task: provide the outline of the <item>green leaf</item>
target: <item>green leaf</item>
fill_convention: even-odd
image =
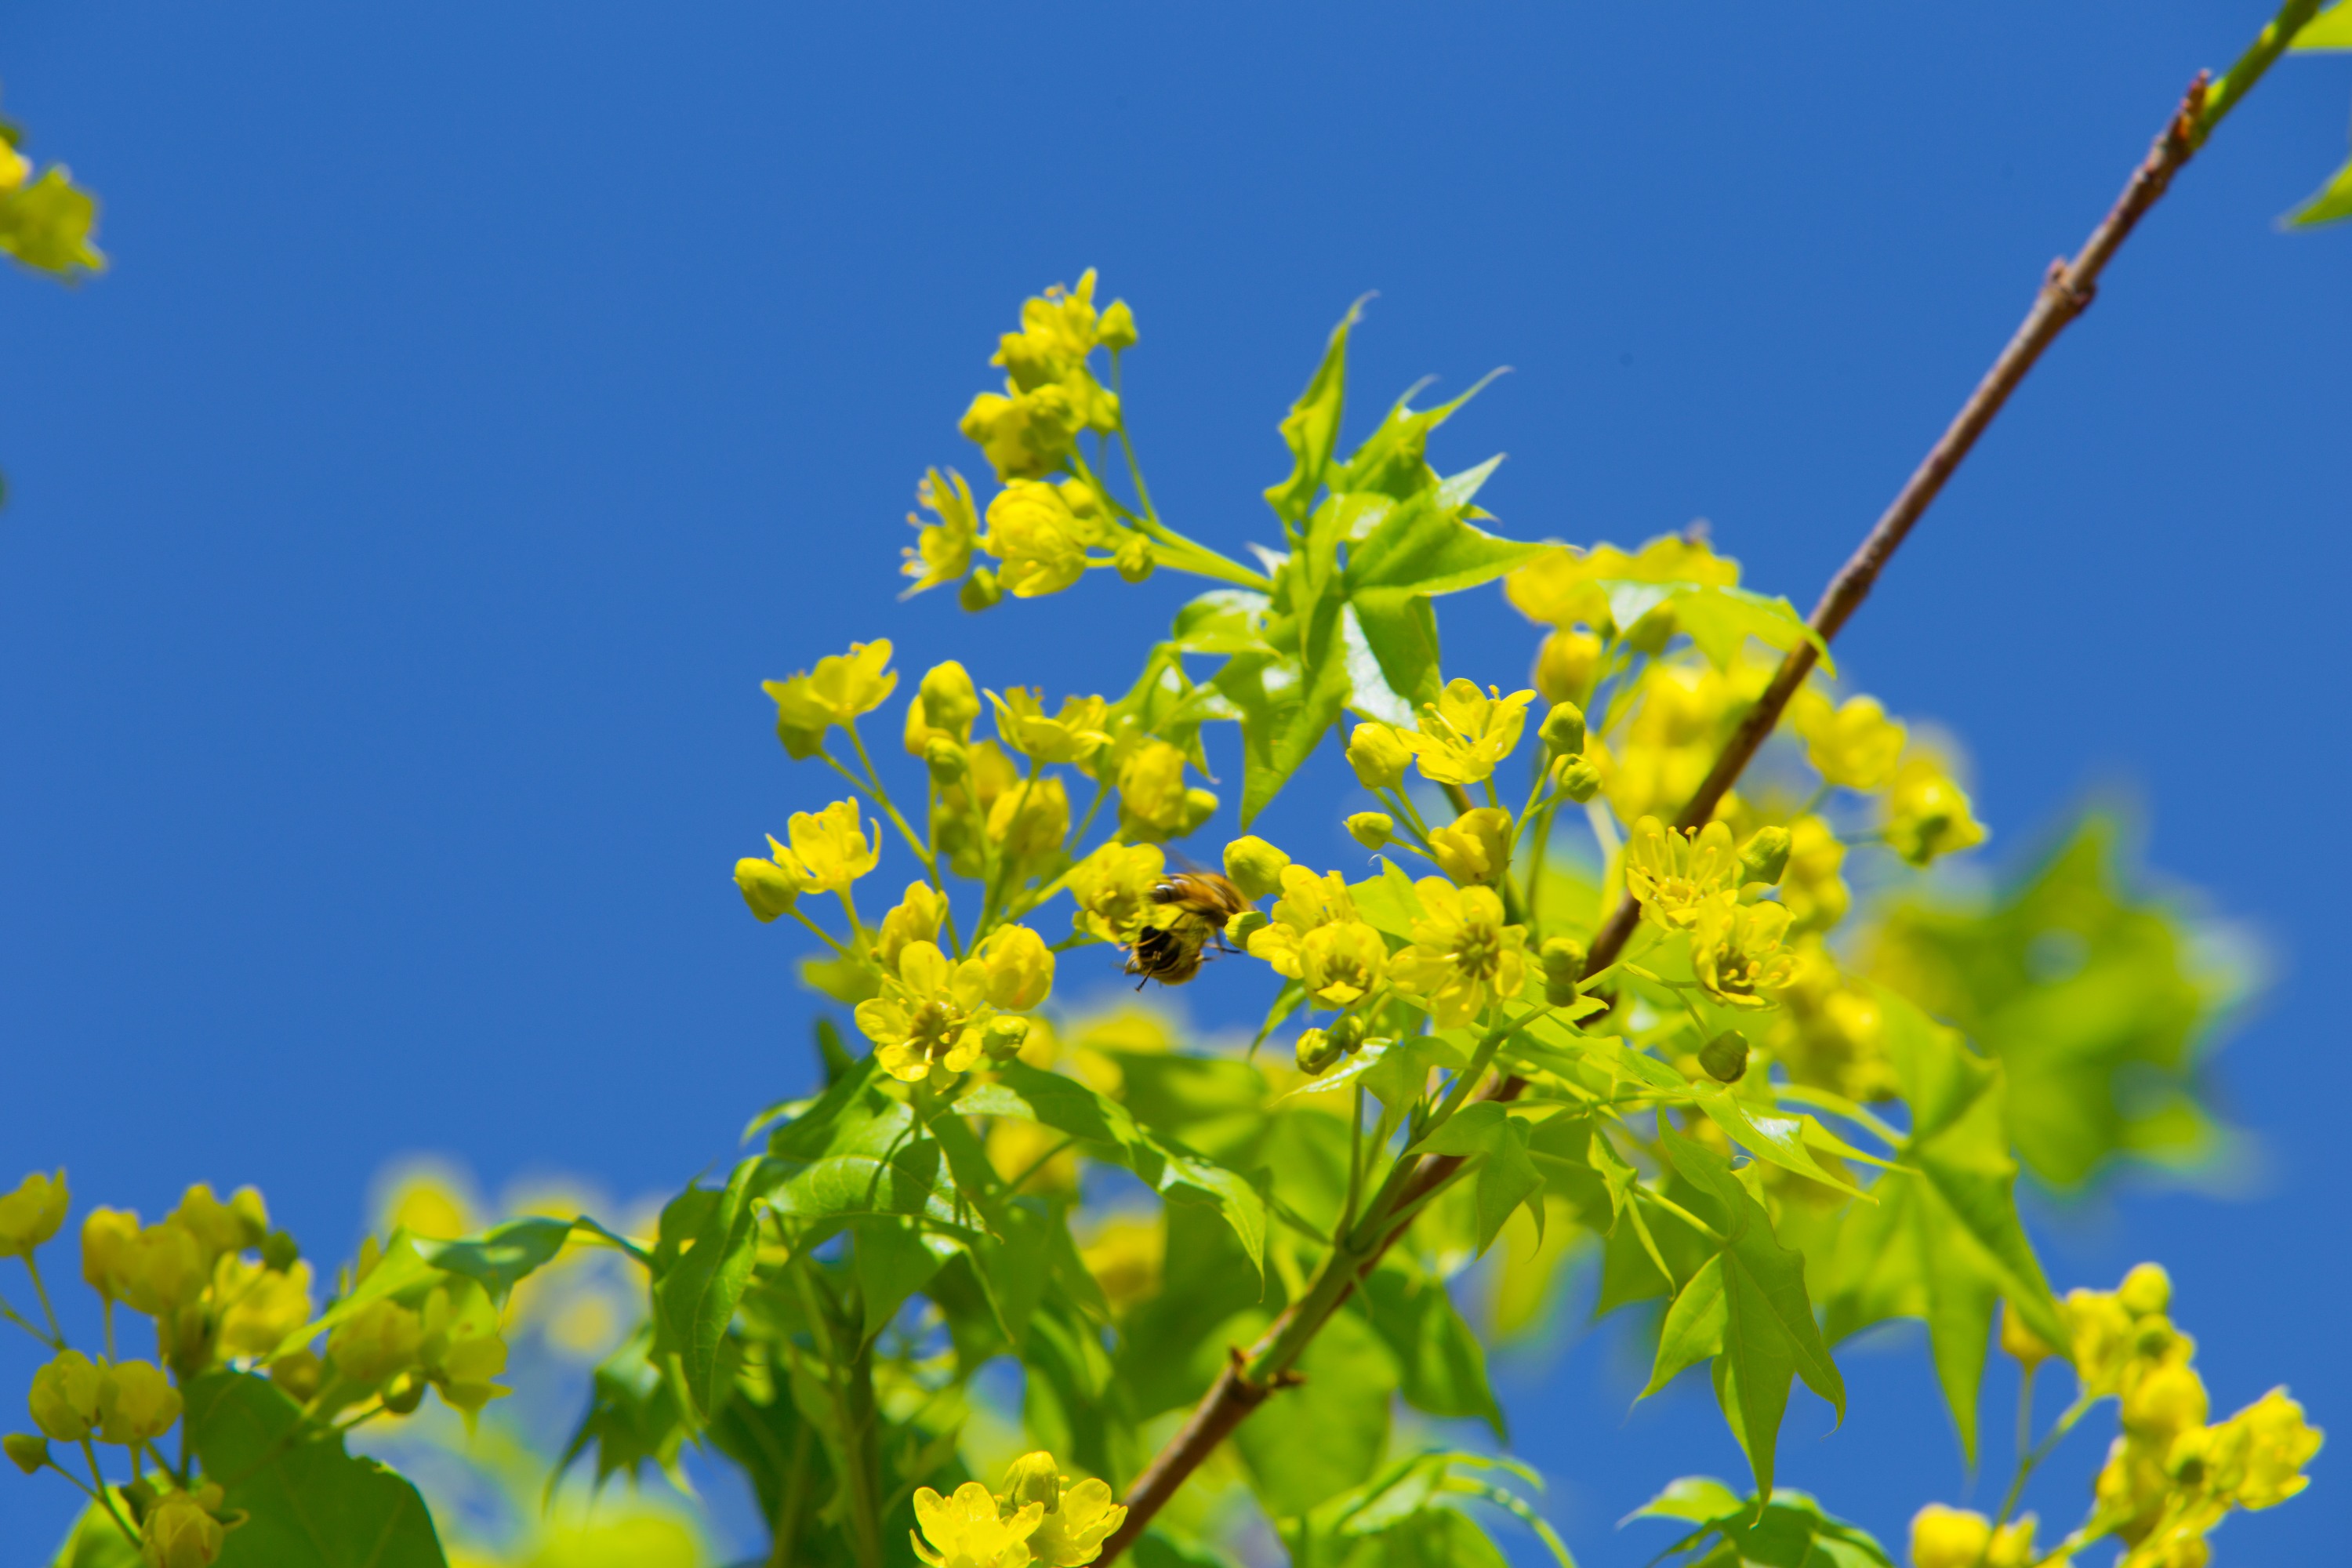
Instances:
[[[978,1086],[958,1102],[958,1110],[968,1115],[1022,1117],[1055,1129],[1092,1145],[1087,1152],[1119,1162],[1168,1200],[1213,1208],[1227,1221],[1255,1265],[1262,1270],[1265,1224],[1265,1202],[1245,1178],[1143,1128],[1125,1107],[1072,1079],[1014,1061],[1000,1069],[998,1082]]]
[[[1541,1200],[1545,1180],[1529,1155],[1529,1128],[1526,1121],[1511,1117],[1498,1101],[1481,1101],[1465,1106],[1419,1144],[1423,1152],[1478,1157],[1475,1191],[1477,1215],[1476,1249],[1483,1255],[1513,1211],[1523,1204],[1528,1207],[1540,1238],[1545,1218]]]
[[[1364,300],[1358,300],[1331,333],[1324,355],[1307,386],[1280,426],[1280,433],[1293,458],[1291,476],[1265,492],[1265,499],[1289,531],[1303,525],[1330,462],[1337,441],[1343,405],[1348,335],[1360,320]]]
[[[2060,1189],[2077,1187],[2118,1158],[2186,1166],[2211,1153],[2222,1136],[2200,1097],[2198,1063],[2228,1010],[2251,987],[2246,960],[2230,961],[2227,934],[2132,891],[2123,871],[2116,819],[2096,812],[2085,816],[2056,852],[2024,880],[1987,901],[1969,903],[1913,899],[1891,910],[1872,948],[1868,973],[2000,1060],[2009,1082],[2008,1115],[2017,1156],[2035,1177]]]
[[[1820,1163],[1811,1151],[1825,1138],[1832,1146],[1841,1142],[1808,1115],[1790,1115],[1743,1098],[1727,1086],[1706,1078],[1688,1085],[1688,1097],[1737,1144],[1762,1160],[1855,1196],[1870,1197],[1847,1180]]]
[[[68,279],[79,271],[98,271],[105,267],[105,258],[89,240],[98,212],[95,198],[72,184],[65,167],[53,165],[34,181],[0,195],[0,249],[37,269]]]
[[[1783,653],[1801,640],[1812,643],[1825,673],[1836,674],[1826,643],[1785,598],[1767,596],[1734,586],[1717,584],[1681,587],[1664,601],[1677,626],[1717,668],[1728,668],[1736,660],[1748,639],[1751,637]]]
[[[1241,1568],[1237,1562],[1212,1544],[1180,1534],[1157,1521],[1136,1541],[1129,1552],[1137,1568]]]
[[[1035,1313],[1024,1362],[1027,1373],[1023,1414],[1032,1439],[1077,1469],[1104,1478],[1117,1489],[1139,1468],[1142,1458],[1128,1402],[1097,1326],[1055,1303]]]
[[[1171,1051],[1103,1049],[1102,1053],[1120,1068],[1122,1102],[1139,1123],[1156,1132],[1182,1136],[1205,1127],[1212,1133],[1257,1121],[1268,1098],[1265,1076],[1246,1061]]]
[[[2338,4],[2315,16],[2299,30],[2290,47],[2294,52],[2311,52],[2333,50],[2352,50],[2352,5]]]
[[[481,1281],[495,1301],[502,1303],[519,1281],[555,1258],[573,1231],[575,1222],[534,1216],[504,1224],[477,1237],[456,1240],[414,1238],[411,1244],[425,1260],[439,1269]]]
[[[1505,1418],[1488,1383],[1484,1347],[1454,1306],[1443,1282],[1392,1254],[1363,1281],[1361,1299],[1374,1328],[1388,1347],[1400,1370],[1399,1391],[1408,1405],[1439,1417],[1476,1417],[1486,1421],[1499,1441],[1509,1441]]]
[[[125,1539],[119,1526],[94,1502],[81,1514],[53,1562],[52,1568],[145,1568],[140,1549]]]
[[[1827,1513],[1811,1495],[1789,1489],[1775,1489],[1761,1507],[1758,1493],[1740,1499],[1714,1478],[1692,1477],[1679,1479],[1626,1520],[1657,1519],[1696,1523],[1700,1527],[1659,1555],[1663,1557],[1694,1550],[1712,1539],[1717,1544],[1702,1559],[1707,1565],[1756,1565],[1759,1568],[1896,1568],[1895,1563],[1875,1539],[1858,1527]]]
[[[918,1223],[897,1217],[859,1219],[850,1226],[852,1273],[858,1286],[862,1306],[864,1339],[870,1342],[888,1325],[908,1300],[927,1283],[956,1248],[954,1240],[926,1235]]]
[[[1852,1215],[1840,1232],[1824,1282],[1825,1328],[1837,1340],[1891,1317],[1916,1318],[1926,1322],[1937,1375],[1969,1463],[1975,1460],[1978,1398],[1994,1312],[2005,1298],[2044,1342],[2063,1346],[2070,1338],[2017,1212],[2000,1066],[1970,1054],[1957,1032],[1937,1026],[1899,996],[1878,992],[1885,1044],[1913,1116],[1913,1128],[1893,1173],[1878,1183],[1878,1211]]]
[[[225,1487],[226,1508],[246,1512],[246,1523],[227,1534],[217,1568],[446,1568],[429,1511],[413,1485],[378,1462],[347,1454],[341,1435],[305,1419],[296,1404],[266,1377],[246,1373],[213,1372],[194,1379],[184,1390],[187,1437],[208,1479]]]
[[[1647,1394],[1698,1359],[1713,1356],[1717,1394],[1731,1428],[1748,1454],[1760,1491],[1771,1489],[1778,1431],[1792,1377],[1798,1377],[1844,1416],[1844,1387],[1817,1324],[1805,1289],[1803,1258],[1773,1237],[1768,1215],[1719,1154],[1669,1131],[1661,1133],[1664,1152],[1677,1172],[1695,1187],[1717,1234],[1716,1255],[1683,1285],[1668,1312]]]
[[[593,1371],[590,1404],[566,1447],[550,1485],[593,1447],[596,1487],[616,1473],[625,1473],[634,1480],[647,1462],[675,1476],[679,1451],[691,1434],[676,1384],[647,1360],[654,1342],[651,1324],[643,1324]]]
[[[1223,1367],[1228,1344],[1244,1342],[1265,1323],[1258,1308],[1264,1295],[1260,1276],[1230,1229],[1206,1210],[1178,1205],[1168,1209],[1160,1291],[1131,1308],[1121,1325],[1116,1347],[1118,1382],[1130,1402],[1136,1418],[1143,1421],[1198,1399]],[[1255,1325],[1230,1334],[1210,1332],[1213,1327],[1234,1321],[1251,1314]]]
[[[1233,1441],[1247,1466],[1255,1489],[1268,1513],[1279,1519],[1294,1518],[1370,1477],[1387,1446],[1391,1396],[1399,1384],[1395,1364],[1375,1330],[1358,1313],[1335,1312],[1307,1347],[1297,1367],[1305,1382],[1276,1393],[1235,1430]]]
[[[2286,216],[2283,222],[2293,227],[2315,227],[2352,216],[2352,161],[2347,161],[2324,185],[2303,204]]]
[[[866,1216],[920,1217],[941,1228],[968,1229],[974,1219],[943,1164],[940,1142],[922,1133],[908,1105],[879,1089],[870,1057],[803,1117],[775,1131],[758,1193],[769,1212],[802,1232],[803,1245],[815,1245],[840,1226]]]
[[[1172,645],[1181,653],[1234,655],[1265,648],[1264,631],[1270,601],[1265,594],[1238,589],[1218,589],[1199,595],[1178,611],[1171,631]]]
[[[707,1415],[718,1402],[721,1348],[752,1268],[757,1241],[754,1199],[769,1163],[757,1157],[740,1162],[722,1194],[691,1188],[664,1209],[651,1294],[656,1337],[652,1359],[663,1366],[675,1357],[683,1371],[686,1389],[698,1412]]]

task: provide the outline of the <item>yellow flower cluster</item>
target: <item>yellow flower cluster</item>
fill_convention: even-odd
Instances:
[[[2205,1538],[2233,1509],[2263,1510],[2294,1496],[2308,1484],[2303,1470],[2320,1447],[2324,1435],[2305,1423],[2301,1407],[2279,1388],[2224,1421],[2208,1426],[2210,1397],[2192,1363],[2195,1343],[2170,1322],[2170,1280],[2156,1264],[2141,1264],[2112,1292],[2073,1290],[2063,1304],[2073,1340],[2072,1355],[2085,1399],[2114,1395],[2120,1403],[2121,1430],[2095,1482],[2097,1505],[2084,1536],[2113,1535],[2126,1544],[2122,1568],[2201,1568],[2209,1554]]]
[[[1039,935],[1026,927],[1008,924],[988,933],[971,958],[954,962],[930,939],[906,940],[882,981],[881,994],[858,1004],[854,1016],[860,1030],[875,1044],[877,1063],[893,1077],[907,1083],[928,1079],[940,1086],[978,1064],[993,1038],[1006,1056],[1017,1050],[1027,1031],[1025,1021],[999,1016],[1033,1010],[1051,993],[1055,957]]]
[[[897,687],[898,675],[888,668],[894,647],[887,639],[853,645],[846,655],[821,658],[814,670],[797,673],[786,679],[762,682],[762,689],[777,705],[777,732],[788,753],[798,761],[819,753],[829,729],[853,727],[856,719],[881,705]]]
[[[1912,1568],[2032,1568],[2040,1562],[2043,1568],[2067,1568],[2064,1556],[2037,1559],[2034,1544],[2036,1518],[2029,1513],[2014,1522],[1998,1527],[1978,1511],[1929,1504],[1918,1512],[1911,1522],[1909,1550]]]
[[[372,1300],[329,1331],[324,1362],[315,1373],[330,1400],[345,1404],[373,1396],[393,1415],[413,1413],[429,1386],[470,1421],[488,1403],[512,1392],[490,1381],[504,1371],[509,1350],[499,1332],[497,1310],[479,1283],[455,1278],[431,1288],[414,1305],[391,1297]],[[362,1283],[380,1255],[363,1249]]]
[[[1894,1099],[1900,1089],[1885,1046],[1883,1010],[1875,995],[1851,982],[1822,942],[1815,938],[1800,941],[1789,948],[1791,963],[1788,983],[1780,993],[1780,1011],[1766,1041],[1773,1058],[1786,1067],[1792,1081],[1829,1089],[1861,1103]]]
[[[1088,366],[1090,354],[1099,344],[1121,349],[1134,341],[1131,311],[1119,300],[1099,316],[1093,301],[1097,275],[1090,268],[1072,289],[1055,286],[1024,303],[1021,331],[1003,335],[992,363],[1007,371],[1005,392],[978,394],[959,423],[962,433],[984,450],[1002,480],[1034,479],[1054,471],[1068,458],[1076,436],[1082,428],[1107,433],[1118,427],[1119,413],[1116,395],[1098,383]]]
[[[1525,927],[1506,922],[1501,899],[1486,887],[1461,887],[1433,876],[1415,882],[1423,915],[1410,925],[1411,942],[1391,957],[1388,975],[1396,988],[1422,1004],[1440,1029],[1471,1023],[1493,1002],[1516,997],[1525,987],[1528,973]]]
[[[1008,1469],[1001,1491],[993,1493],[979,1481],[967,1482],[947,1498],[927,1486],[915,1490],[912,1506],[920,1530],[911,1534],[914,1551],[930,1568],[1025,1568],[1033,1563],[1046,1568],[1080,1568],[1098,1558],[1104,1542],[1126,1519],[1127,1508],[1113,1501],[1108,1484],[1094,1477],[1072,1485],[1050,1453],[1040,1451],[1021,1458]]]
[[[1632,630],[1615,626],[1605,585],[1612,582],[1651,584],[1689,583],[1706,586],[1737,586],[1740,575],[1738,562],[1715,555],[1705,541],[1672,535],[1653,539],[1633,554],[1606,542],[1585,552],[1560,545],[1512,572],[1506,582],[1506,596],[1529,619],[1564,629],[1581,625],[1606,634]]]
[[[1334,1009],[1347,1008],[1381,988],[1391,959],[1380,932],[1360,920],[1343,878],[1337,871],[1318,876],[1302,866],[1286,864],[1278,872],[1281,893],[1265,925],[1249,934],[1245,950],[1287,978],[1298,981],[1315,1005]]]

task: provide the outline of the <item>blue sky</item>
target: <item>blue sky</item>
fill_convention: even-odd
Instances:
[[[499,1184],[531,1171],[588,1172],[623,1195],[672,1188],[729,1152],[748,1112],[803,1085],[811,1002],[791,984],[791,941],[746,919],[726,868],[825,789],[783,763],[757,682],[877,634],[912,667],[960,654],[988,684],[1112,687],[1186,588],[1102,584],[971,621],[942,598],[895,604],[899,521],[926,464],[979,466],[952,426],[1023,294],[1095,265],[1142,324],[1128,397],[1159,503],[1177,524],[1229,551],[1275,531],[1256,492],[1283,471],[1274,425],[1348,300],[1376,289],[1357,360],[1360,416],[1427,374],[1445,391],[1513,366],[1442,438],[1443,468],[1511,455],[1483,497],[1511,533],[1630,543],[1705,515],[1754,584],[1808,605],[2014,326],[2047,259],[2080,242],[2197,66],[2223,66],[2267,13],[2258,3],[1984,4],[1967,6],[1785,5],[964,7],[14,7],[0,37],[7,113],[103,195],[111,274],[75,293],[16,277],[0,306],[0,1168],[65,1163],[83,1197],[161,1210],[189,1179],[255,1184],[318,1253],[347,1247],[387,1157],[439,1150]],[[2059,1283],[2109,1283],[2137,1257],[2164,1257],[2223,1409],[2287,1380],[2324,1425],[2352,1421],[2329,1168],[2346,1089],[2336,924],[2352,859],[2340,816],[2352,235],[2272,228],[2342,157],[2352,68],[2341,57],[2284,62],[2181,180],[1850,628],[1840,658],[1891,706],[1967,736],[2000,864],[2095,790],[2137,798],[2155,867],[2265,936],[2278,982],[2219,1062],[2221,1092],[2260,1151],[2229,1199],[2127,1182],[2042,1227]],[[1571,1341],[1515,1387],[1519,1441],[1586,1563],[1643,1561],[1663,1542],[1610,1524],[1675,1472],[1738,1468],[1703,1388],[1624,1413],[1636,1383],[1602,1334]],[[1782,1446],[1783,1479],[1892,1536],[1919,1502],[1967,1490],[1920,1350],[1858,1355],[1845,1430],[1801,1396]],[[2307,1499],[2225,1529],[2224,1560],[2309,1561],[2352,1525],[2330,1455]],[[1535,639],[1496,595],[1448,606],[1448,665],[1485,681],[1518,679]],[[60,1489],[0,1484],[0,1559],[60,1525]],[[1310,847],[1336,831],[1305,799],[1343,773],[1326,758],[1272,826]],[[2071,1517],[2098,1445],[2078,1441],[2039,1500]],[[1205,984],[1185,998],[1213,1023],[1239,1008]]]

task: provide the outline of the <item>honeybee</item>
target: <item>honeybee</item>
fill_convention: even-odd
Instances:
[[[1231,952],[1222,938],[1226,921],[1254,906],[1227,878],[1210,871],[1184,871],[1167,875],[1152,888],[1150,897],[1158,909],[1129,942],[1125,973],[1139,976],[1138,989],[1146,982],[1156,979],[1165,985],[1183,984],[1194,977],[1210,951]]]

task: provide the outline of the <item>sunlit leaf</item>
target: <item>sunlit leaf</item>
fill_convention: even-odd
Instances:
[[[1500,1441],[1508,1441],[1504,1415],[1488,1384],[1485,1349],[1454,1306],[1444,1283],[1393,1255],[1362,1281],[1362,1298],[1372,1324],[1389,1348],[1400,1370],[1400,1394],[1407,1404],[1427,1414],[1443,1417],[1476,1417],[1486,1420]]]
[[[1253,1488],[1268,1512],[1278,1518],[1294,1518],[1370,1476],[1382,1456],[1388,1436],[1391,1396],[1398,1385],[1394,1361],[1374,1330],[1358,1313],[1334,1313],[1308,1346],[1297,1367],[1305,1381],[1276,1392],[1235,1431],[1234,1441],[1250,1472]]]
[[[1895,1563],[1875,1539],[1859,1528],[1825,1512],[1810,1494],[1787,1489],[1776,1489],[1759,1510],[1758,1493],[1740,1498],[1713,1477],[1686,1477],[1676,1480],[1625,1521],[1663,1520],[1696,1524],[1699,1527],[1660,1554],[1661,1558],[1706,1549],[1702,1561],[1711,1568],[1896,1568]]]

